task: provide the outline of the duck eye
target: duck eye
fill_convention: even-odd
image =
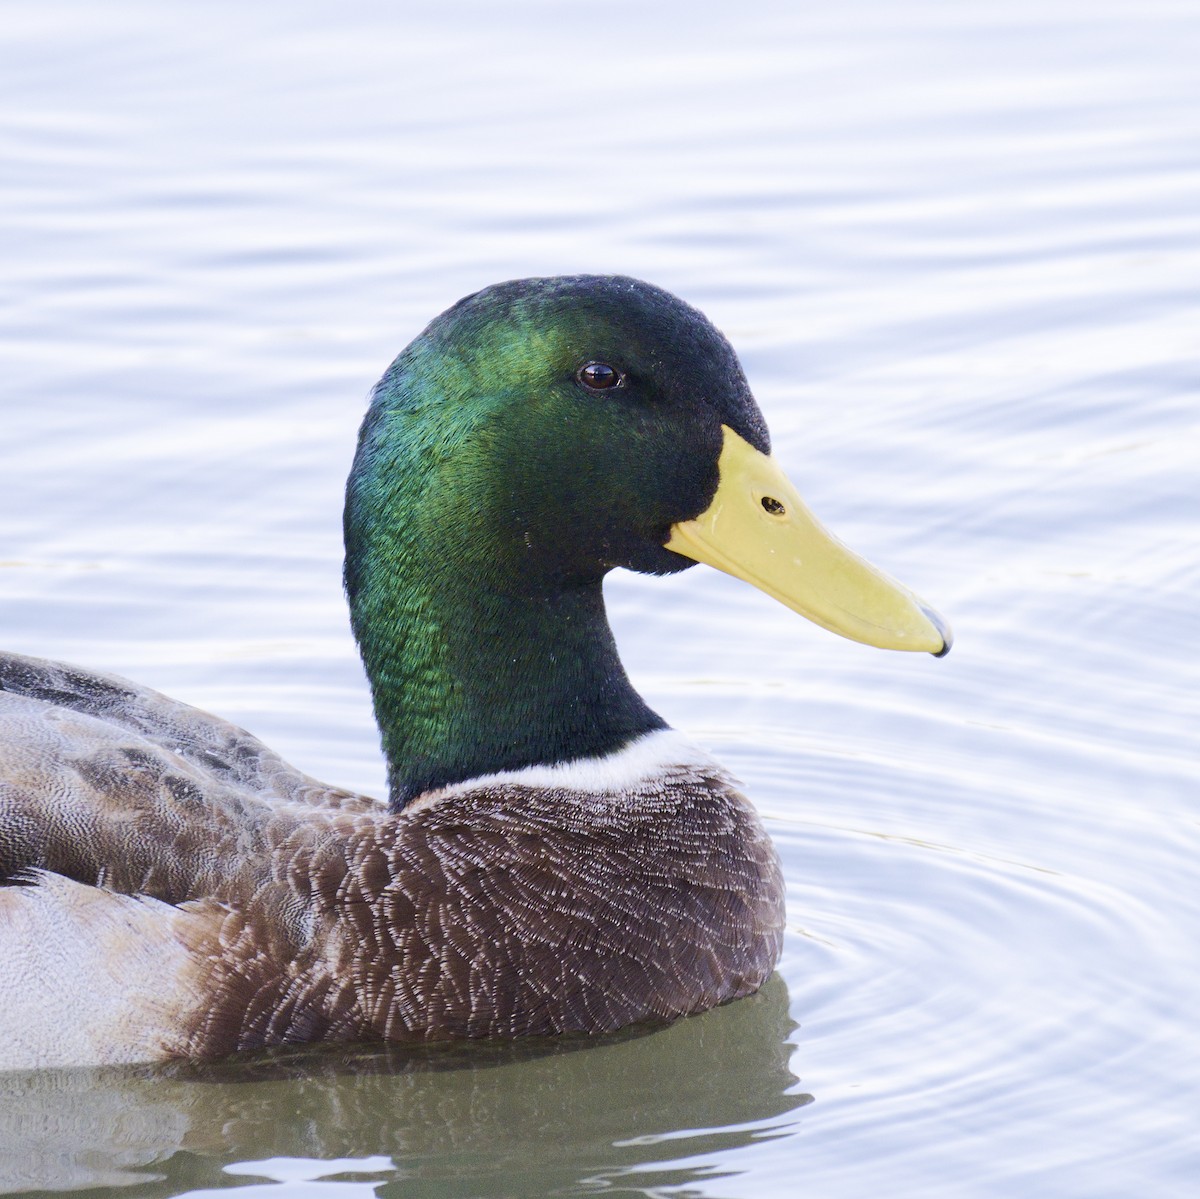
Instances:
[[[589,362],[579,369],[577,376],[578,380],[591,390],[599,390],[608,389],[619,385],[624,377],[616,369],[609,365],[601,362]]]

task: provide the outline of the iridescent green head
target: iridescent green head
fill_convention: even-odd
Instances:
[[[520,591],[598,578],[614,565],[661,573],[690,564],[662,547],[674,522],[702,511],[715,491],[723,424],[766,451],[769,436],[732,348],[701,314],[661,289],[627,278],[581,276],[517,281],[491,287],[461,301],[434,321],[394,362],[377,387],[362,435],[351,496],[368,477],[390,514],[430,518],[427,534],[478,563],[483,578]]]
[[[346,511],[346,583],[355,631],[370,679],[396,807],[432,788],[484,774],[608,753],[664,723],[648,709],[624,675],[604,612],[600,581],[613,566],[666,574],[702,560],[745,579],[827,628],[871,645],[944,654],[950,631],[927,605],[826,534],[770,456],[767,430],[731,346],[700,313],[657,287],[622,277],[577,276],[508,282],[469,296],[434,321],[394,362],[374,391],[348,487]]]
[[[731,346],[702,314],[659,288],[625,277],[578,276],[505,282],[466,298],[440,316],[396,359],[375,389],[350,479],[346,510],[346,585],[388,757],[393,803],[402,804],[424,789],[482,773],[606,752],[663,722],[646,708],[624,677],[604,615],[599,582],[615,565],[658,574],[686,568],[693,561],[664,548],[673,525],[702,513],[716,490],[724,426],[766,453],[767,430]]]

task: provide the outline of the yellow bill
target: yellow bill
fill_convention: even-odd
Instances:
[[[743,579],[824,628],[848,638],[882,648],[928,652],[940,657],[950,650],[953,635],[946,621],[915,594],[846,548],[819,524],[773,458],[757,450],[726,426],[719,464],[720,482],[710,506],[695,519],[673,525],[666,548]]]

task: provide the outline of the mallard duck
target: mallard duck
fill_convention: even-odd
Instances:
[[[114,676],[12,654],[0,658],[0,1063],[9,1068],[203,1058],[286,1043],[589,1034],[699,1011],[757,990],[780,954],[784,909],[780,862],[756,814],[722,768],[668,727],[630,685],[607,622],[600,584],[612,567],[665,575],[704,562],[745,579],[826,628],[877,646],[945,654],[951,634],[928,606],[825,534],[770,455],[768,431],[731,346],[701,313],[664,291],[631,278],[582,276],[505,282],[466,297],[432,322],[392,363],[373,392],[349,479],[345,511],[345,585],[387,761],[387,804],[318,783],[289,766],[241,728]]]

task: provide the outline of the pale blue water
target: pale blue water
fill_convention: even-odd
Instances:
[[[736,343],[789,470],[827,525],[944,610],[959,638],[947,660],[886,654],[832,638],[737,582],[701,568],[669,580],[613,577],[609,597],[628,669],[657,708],[732,766],[769,820],[789,877],[789,937],[779,980],[761,996],[656,1034],[572,1052],[422,1059],[408,1070],[301,1062],[276,1077],[238,1066],[213,1076],[70,1073],[0,1079],[0,1179],[5,1189],[127,1188],[129,1196],[201,1194],[236,1186],[255,1196],[630,1194],[727,1196],[1170,1197],[1200,1194],[1200,754],[1200,485],[1200,11],[1194,4],[1022,2],[997,6],[870,0],[834,6],[534,3],[172,5],[9,4],[0,27],[0,415],[0,632],[7,647],[118,671],[239,721],[311,773],[354,788],[381,788],[375,733],[340,594],[340,495],[367,389],[400,346],[457,297],[499,278],[583,270],[624,271],[659,282],[706,310]]]

